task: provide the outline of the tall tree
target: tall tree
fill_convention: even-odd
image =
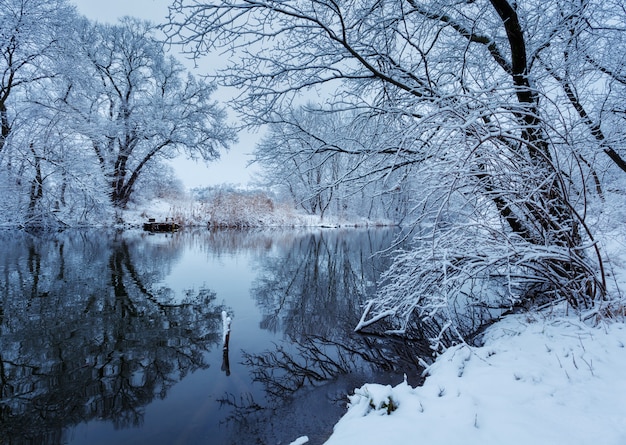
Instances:
[[[148,164],[171,158],[183,153],[190,157],[210,161],[219,157],[219,148],[227,148],[235,139],[234,130],[227,125],[225,113],[211,97],[215,90],[215,85],[193,77],[172,57],[167,57],[163,44],[156,37],[154,27],[149,23],[125,17],[118,25],[106,25],[84,22],[78,33],[79,52],[85,57],[84,72],[79,72],[68,78],[63,101],[70,116],[75,120],[81,134],[88,140],[109,184],[111,200],[115,208],[124,208],[130,198],[137,182]]]
[[[610,37],[618,54],[623,42],[625,9],[596,0],[530,0],[519,2],[500,0],[455,1],[385,0],[177,1],[171,7],[169,33],[196,55],[225,48],[238,55],[220,75],[221,82],[245,91],[238,100],[245,116],[256,124],[272,121],[277,114],[284,116],[301,93],[318,91],[333,108],[351,109],[366,119],[374,117],[403,124],[385,137],[397,147],[396,152],[413,158],[423,187],[418,206],[430,224],[417,249],[400,257],[389,275],[390,284],[370,305],[360,327],[384,317],[395,317],[403,330],[416,310],[424,316],[450,318],[455,308],[476,304],[508,305],[540,295],[551,300],[567,299],[573,307],[589,307],[606,293],[599,250],[584,247],[595,242],[585,219],[585,185],[594,165],[582,161],[585,154],[606,152],[616,163],[620,153],[608,150],[585,109],[598,110],[616,94],[609,88],[599,88],[589,79],[618,81],[612,66],[582,55],[595,45],[598,33]],[[485,300],[485,283],[501,283],[498,302]],[[581,153],[581,127],[595,136],[595,144]],[[577,81],[568,84],[563,68]],[[441,323],[450,332],[454,324]],[[571,67],[586,73],[582,78]],[[566,91],[577,87],[574,97]],[[398,165],[389,161],[388,170]]]

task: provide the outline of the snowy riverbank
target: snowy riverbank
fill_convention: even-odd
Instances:
[[[626,219],[621,205],[608,206],[606,213],[598,213],[604,241],[600,248],[610,260],[605,264],[612,307],[600,307],[585,316],[575,314],[563,304],[543,311],[509,316],[487,329],[481,347],[457,346],[446,351],[427,370],[427,377],[423,386],[415,388],[401,382],[395,387],[367,383],[350,396],[349,410],[336,425],[332,435],[325,445],[438,444],[489,445],[551,445],[555,444],[584,445],[592,444],[613,445],[626,445],[626,303],[620,289],[626,289],[626,233],[621,222]],[[294,443],[306,443],[304,437]]]
[[[428,370],[428,376],[423,387],[413,388],[402,382],[394,387],[371,384],[364,385],[352,395],[349,410],[336,426],[326,445],[407,444],[411,443],[483,445],[494,444],[546,444],[566,443],[570,445],[597,443],[605,445],[626,443],[626,376],[626,326],[621,322],[600,321],[595,327],[579,321],[575,316],[546,315],[512,315],[487,330],[483,347],[473,348],[463,345],[448,349]],[[388,415],[390,400],[394,410]]]
[[[167,201],[156,199],[140,204],[130,203],[127,209],[120,213],[118,220],[123,221],[121,227],[140,227],[151,218],[161,221],[173,221],[184,227],[238,228],[242,229],[249,228],[329,227],[359,227],[394,226],[398,224],[386,219],[372,220],[360,217],[343,218],[331,215],[322,219],[317,215],[306,214],[287,205],[273,204],[268,207],[258,206],[258,199],[242,199],[238,195],[226,203],[221,203],[218,211],[215,206],[189,199],[173,204]]]

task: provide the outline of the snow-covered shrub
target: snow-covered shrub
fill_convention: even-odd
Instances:
[[[384,414],[389,415],[397,409],[400,404],[394,399],[393,390],[391,385],[368,384],[356,389],[353,395],[349,396],[349,408],[354,409],[359,409],[360,415],[364,416],[373,411],[379,414]]]
[[[433,350],[439,352],[457,342],[470,341],[484,325],[514,307],[529,307],[566,300],[575,309],[588,309],[606,293],[602,258],[584,219],[576,212],[574,203],[567,200],[569,209],[545,209],[545,192],[531,186],[528,180],[534,173],[525,168],[518,168],[514,162],[492,156],[489,160],[490,177],[485,179],[486,173],[476,174],[474,163],[485,162],[485,155],[473,160],[469,158],[464,166],[442,164],[437,167],[442,176],[425,187],[421,225],[416,227],[414,242],[410,249],[396,252],[394,262],[384,276],[385,283],[374,298],[367,305],[357,329],[362,329],[385,318],[396,326],[387,332],[404,335],[415,329],[430,339]],[[497,202],[475,192],[477,188],[496,187],[507,190],[508,199],[518,207],[519,216],[512,222],[503,217]],[[553,181],[565,182],[556,170]],[[571,180],[577,176],[571,171],[567,176]]]
[[[239,228],[269,226],[287,226],[308,225],[313,218],[307,219],[304,215],[298,214],[290,205],[277,201],[269,192],[258,190],[246,190],[227,185],[203,188],[191,190],[196,203],[193,212],[192,219],[197,223],[203,223],[212,228]]]

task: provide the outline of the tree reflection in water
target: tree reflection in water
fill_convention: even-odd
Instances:
[[[323,231],[301,237],[284,250],[279,249],[258,263],[259,272],[252,293],[263,315],[262,328],[274,331],[283,331],[286,339],[263,353],[244,353],[244,363],[249,369],[253,380],[264,387],[265,400],[256,400],[249,394],[238,398],[231,394],[225,395],[221,402],[233,408],[232,422],[236,423],[239,434],[251,443],[278,443],[289,440],[295,425],[303,424],[302,434],[308,434],[311,444],[322,443],[330,434],[333,425],[345,409],[346,395],[370,379],[399,383],[405,374],[413,385],[419,382],[422,369],[417,360],[416,350],[428,350],[428,343],[420,338],[413,340],[386,336],[373,331],[368,334],[358,334],[353,331],[360,317],[363,304],[376,290],[380,274],[389,265],[389,257],[381,253],[393,244],[399,232],[390,230],[352,230],[348,231]],[[319,419],[319,425],[311,424],[311,418]]]
[[[103,420],[120,428],[144,424],[133,433],[119,436],[109,429],[102,441],[153,436],[164,444],[180,438],[180,443],[200,443],[208,436],[224,444],[256,443],[263,444],[288,443],[300,434],[308,434],[312,445],[323,442],[345,409],[346,395],[366,381],[398,384],[406,373],[411,384],[417,384],[421,374],[415,351],[428,346],[417,334],[414,340],[382,336],[384,325],[366,335],[354,333],[364,303],[377,289],[380,273],[388,267],[389,258],[376,253],[392,246],[398,230],[354,230],[224,231],[190,230],[173,235],[151,236],[139,232],[113,233],[68,232],[39,238],[19,232],[0,232],[0,342],[0,443],[48,443],[71,442],[73,431],[90,429],[72,426],[91,420]],[[215,289],[245,316],[234,315],[231,350],[221,350],[222,307],[216,304],[216,293],[201,286],[210,278]],[[185,407],[170,415],[171,403],[158,404],[159,415],[146,415],[146,405],[168,394],[178,403],[184,399]],[[181,281],[196,289],[182,295],[158,283],[171,279],[172,271],[178,271]],[[185,375],[208,366],[208,359],[214,365],[172,388]],[[224,394],[221,402],[232,408],[219,412],[214,400]],[[216,424],[230,413],[232,421],[227,428]],[[81,438],[86,444],[100,429]],[[222,268],[216,265],[224,261],[230,266]],[[261,323],[248,323],[258,316]]]
[[[204,353],[220,342],[220,315],[223,308],[215,304],[215,293],[205,288],[188,292],[177,300],[170,289],[155,286],[179,252],[166,243],[150,242],[141,234],[99,234],[80,232],[67,232],[50,236],[35,237],[21,232],[0,232],[0,243],[3,247],[0,265],[0,417],[1,443],[61,443],[67,427],[92,419],[110,420],[119,428],[141,424],[145,406],[155,398],[164,398],[169,388],[187,374],[207,366]]]

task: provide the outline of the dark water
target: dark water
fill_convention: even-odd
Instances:
[[[397,340],[353,334],[363,302],[375,291],[380,275],[389,260],[373,254],[390,246],[397,234],[393,229],[354,230],[211,232],[202,230],[152,235],[137,231],[116,232],[70,231],[52,235],[34,235],[16,231],[0,231],[0,444],[287,444],[302,435],[308,435],[312,444],[322,444],[345,409],[347,394],[367,381],[398,384],[404,373],[417,380],[418,368],[408,347]],[[233,319],[228,351],[222,348],[222,310]]]

